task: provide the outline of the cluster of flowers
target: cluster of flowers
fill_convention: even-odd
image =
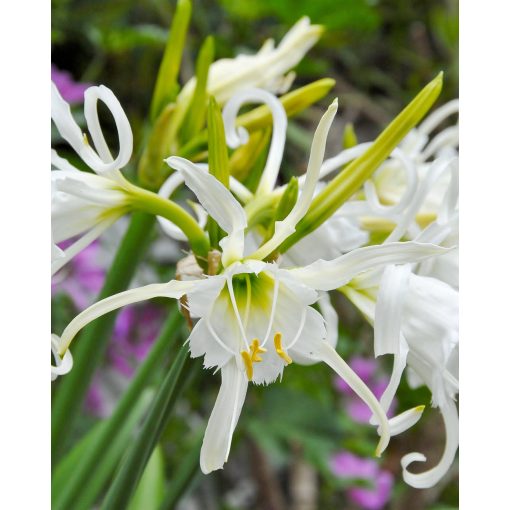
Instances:
[[[203,357],[204,367],[221,370],[222,384],[205,433],[199,465],[205,474],[221,468],[226,461],[249,384],[269,384],[279,379],[290,364],[326,363],[370,409],[370,421],[381,437],[375,453],[380,457],[393,435],[402,433],[420,420],[423,404],[388,419],[388,411],[405,370],[411,386],[426,385],[432,393],[432,405],[440,409],[446,428],[446,447],[438,465],[420,474],[407,471],[410,463],[425,461],[423,453],[413,452],[402,457],[403,479],[414,488],[434,486],[453,463],[458,445],[458,416],[455,400],[458,389],[458,130],[454,125],[438,132],[446,118],[458,112],[458,101],[444,105],[415,127],[372,173],[354,181],[355,189],[341,204],[324,212],[334,186],[352,186],[348,163],[363,160],[379,142],[356,144],[324,161],[327,136],[339,106],[335,99],[322,117],[313,136],[306,174],[283,185],[278,180],[285,142],[288,113],[275,95],[287,91],[293,80],[291,70],[320,36],[320,29],[304,19],[297,23],[276,48],[271,40],[255,55],[217,61],[210,66],[206,90],[222,106],[226,143],[232,149],[250,146],[251,134],[239,124],[239,110],[246,104],[261,103],[271,111],[272,134],[266,163],[254,192],[233,176],[221,180],[207,163],[196,163],[168,152],[165,162],[174,171],[156,195],[129,182],[121,172],[131,159],[134,141],[128,119],[113,92],[104,86],[86,88],[84,96],[84,113],[93,147],[73,118],[69,106],[54,85],[52,89],[52,118],[59,132],[93,173],[80,171],[52,150],[52,192],[53,248],[52,268],[54,273],[126,213],[139,209],[157,214],[163,233],[179,241],[188,240],[193,254],[182,264],[178,279],[129,290],[97,302],[78,315],[59,336],[52,334],[52,379],[72,369],[70,343],[87,323],[117,308],[161,296],[181,300],[194,324],[188,342],[191,357]],[[384,391],[377,397],[335,349],[338,338],[338,316],[330,301],[329,292],[342,292],[374,327],[374,356],[392,355],[394,369]],[[103,134],[97,112],[97,100],[103,101],[112,113],[118,132],[119,153],[114,159]],[[195,218],[170,199],[173,192],[183,184],[196,196]],[[179,108],[189,108],[196,83],[192,79],[175,99]],[[213,248],[200,249],[211,222],[216,225],[219,241]],[[54,244],[73,239],[65,250]]]

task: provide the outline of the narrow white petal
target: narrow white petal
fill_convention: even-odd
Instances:
[[[365,153],[367,149],[371,146],[373,142],[366,142],[342,151],[335,156],[324,161],[321,166],[319,174],[319,178],[322,179],[334,171],[339,169],[346,164]],[[304,183],[305,176],[298,177],[300,185],[303,181]]]
[[[338,107],[338,101],[336,98],[321,119],[313,138],[309,161],[307,170],[305,183],[296,203],[291,211],[284,220],[275,223],[275,231],[273,237],[263,245],[254,253],[249,257],[262,259],[266,257],[272,252],[286,239],[295,231],[295,226],[305,215],[313,199],[314,192],[319,176],[321,165],[323,160],[328,133],[337,111]]]
[[[81,329],[97,318],[121,307],[134,303],[157,297],[165,297],[178,299],[188,292],[192,290],[200,285],[201,280],[193,281],[179,281],[173,280],[169,282],[161,284],[152,284],[142,287],[125,291],[115,295],[106,298],[94,304],[82,312],[71,321],[62,334],[61,338],[60,355],[64,354],[72,340]]]
[[[377,418],[378,423],[380,427],[380,440],[375,453],[378,458],[386,448],[389,442],[390,436],[390,428],[387,416],[374,395],[366,385],[344,360],[340,356],[335,349],[326,342],[322,341],[320,351],[317,353],[321,360],[333,369],[369,407]]]
[[[80,170],[69,163],[66,159],[59,156],[57,152],[53,149],[51,149],[51,163],[53,167],[59,170],[73,172],[80,172]]]
[[[400,265],[402,266],[390,265],[386,267],[380,282],[375,311],[374,328],[374,348],[376,357],[385,354],[395,354],[399,352],[399,341],[401,333],[402,319],[404,305],[407,295],[411,270],[411,264]]]
[[[454,148],[458,147],[459,143],[459,126],[451,126],[446,128],[433,138],[424,150],[422,156],[423,160],[425,161],[431,157],[440,153],[441,149],[445,148]]]
[[[336,347],[338,340],[338,316],[336,310],[332,305],[328,292],[320,292],[319,295],[318,304],[320,312],[324,319],[326,327],[326,341],[334,348]]]
[[[222,240],[223,256],[224,265],[229,262],[242,258],[244,247],[244,230],[247,226],[247,219],[243,208],[228,190],[213,176],[194,164],[183,158],[173,156],[166,160],[167,164],[182,174],[186,184],[195,194],[202,205],[209,214],[228,235]]]
[[[446,443],[444,452],[438,464],[434,467],[422,473],[412,473],[407,470],[408,466],[414,462],[422,462],[426,461],[426,457],[422,454],[417,452],[410,453],[404,456],[401,460],[404,481],[409,485],[415,488],[429,488],[437,484],[446,473],[454,461],[459,442],[458,419],[458,415],[456,406],[454,400],[447,400],[445,404],[440,407],[446,431]]]
[[[446,253],[448,249],[431,244],[411,242],[403,242],[401,243],[391,243],[384,245],[377,245],[359,248],[330,261],[319,260],[307,266],[289,270],[293,277],[310,287],[320,290],[332,290],[344,286],[358,274],[366,270],[390,264],[402,264],[410,262],[417,262],[426,258]]]
[[[203,473],[207,474],[214,470],[221,469],[228,458],[234,430],[237,424],[246,395],[248,382],[245,376],[237,367],[236,363],[234,358],[221,369],[222,381],[219,393],[207,425],[200,455],[200,466]]]
[[[420,419],[426,406],[422,405],[410,409],[405,411],[394,417],[389,420],[390,430],[391,436],[395,436],[404,432],[416,424]],[[380,430],[378,427],[378,433]]]
[[[418,128],[418,130],[420,133],[428,136],[441,122],[451,115],[458,113],[459,109],[459,99],[454,99],[444,105],[436,110],[431,114],[422,122]]]
[[[261,89],[248,89],[237,93],[228,101],[224,108],[223,113],[227,143],[232,148],[237,147],[247,141],[246,131],[241,128],[237,128],[236,123],[238,112],[243,105],[249,103],[265,103],[271,111],[273,119],[272,139],[266,164],[264,169],[257,189],[257,193],[266,193],[273,190],[279,171],[284,149],[287,124],[287,119],[285,111],[281,103],[273,94]]]

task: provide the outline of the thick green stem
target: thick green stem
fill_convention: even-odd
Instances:
[[[70,373],[63,377],[53,399],[52,420],[52,463],[56,462],[59,455],[63,452],[77,416],[79,413],[94,372],[103,356],[118,312],[114,311],[96,320],[84,329],[73,353],[74,359],[74,366]],[[122,291],[127,288],[145,251],[155,220],[154,216],[140,213],[134,213],[127,231],[123,239],[108,273],[98,300]]]
[[[175,402],[184,382],[185,377],[188,373],[191,365],[187,346],[182,346],[159,390],[138,435],[125,457],[101,507],[104,510],[124,510],[127,506],[131,496],[135,490],[139,480],[154,449],[169,420]]]
[[[127,390],[119,401],[113,414],[103,425],[101,431],[81,457],[70,476],[62,487],[53,487],[53,493],[57,494],[52,505],[53,510],[65,510],[72,507],[97,469],[99,464],[109,456],[109,448],[114,440],[118,430],[127,419],[133,407],[140,397],[143,391],[153,379],[154,374],[166,358],[170,347],[180,335],[176,333],[182,318],[175,305],[147,357],[137,371]]]
[[[197,222],[187,211],[177,204],[150,191],[137,187],[131,197],[133,208],[155,215],[159,215],[168,219],[182,230],[187,237],[192,251],[199,257],[207,259],[209,248],[209,240],[207,235]]]

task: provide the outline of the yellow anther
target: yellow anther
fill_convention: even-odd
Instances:
[[[247,377],[249,381],[251,381],[253,377],[253,366],[252,359],[250,353],[247,352],[249,351],[241,351],[241,356],[245,365]]]
[[[259,362],[263,361],[262,358],[259,354],[267,353],[267,349],[261,347],[258,339],[254,339],[250,346],[250,352],[245,350],[240,353],[242,358],[245,365],[246,370],[247,378],[251,381],[253,377],[253,363]]]
[[[262,357],[258,355],[263,353],[267,352],[267,349],[260,347],[260,343],[258,339],[254,339],[251,344],[250,346],[251,356],[251,361],[254,362],[262,362]]]
[[[275,334],[274,339],[274,343],[276,351],[276,352],[287,364],[291,364],[292,360],[288,354],[286,353],[282,347],[282,336],[279,332]]]

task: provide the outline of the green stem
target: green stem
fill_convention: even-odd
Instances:
[[[88,449],[84,452],[71,475],[62,487],[54,487],[53,492],[58,494],[52,505],[53,510],[65,510],[72,507],[74,502],[79,498],[81,493],[100,464],[110,456],[109,446],[112,444],[119,429],[129,416],[134,404],[137,402],[143,391],[147,387],[156,371],[168,354],[169,347],[173,344],[172,340],[180,336],[175,334],[181,320],[181,316],[175,306],[164,325],[150,352],[137,371],[127,390],[119,401],[113,414],[103,425],[101,431]]]
[[[144,212],[165,217],[181,229],[188,239],[191,248],[196,255],[207,259],[209,248],[209,240],[207,235],[192,216],[180,206],[174,202],[164,198],[153,192],[137,187],[133,187],[133,191],[131,197],[133,207]]]
[[[81,334],[81,338],[73,352],[74,362],[73,370],[62,379],[53,399],[52,420],[52,461],[56,462],[59,455],[63,452],[73,427],[75,420],[81,409],[83,401],[95,370],[102,359],[113,328],[117,311],[108,314],[98,319],[85,328]],[[140,213],[134,213],[127,231],[123,239],[108,273],[98,299],[102,299],[126,289],[131,280],[148,244],[150,234],[155,221],[154,216]]]
[[[159,390],[138,435],[125,457],[101,507],[104,510],[121,510],[126,509],[131,496],[135,490],[139,480],[154,449],[169,420],[175,402],[191,365],[187,346],[182,346]]]

